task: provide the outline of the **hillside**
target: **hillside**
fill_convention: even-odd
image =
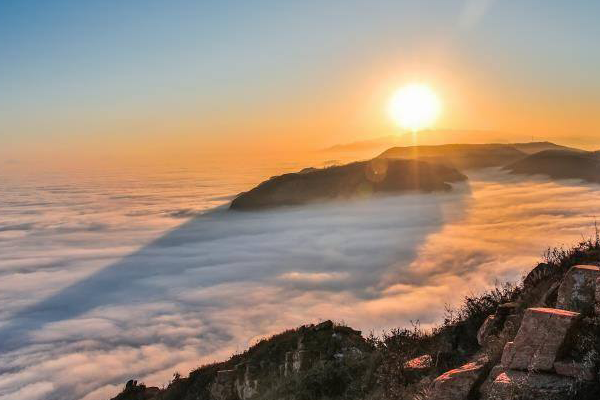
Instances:
[[[454,143],[472,143],[475,138],[486,138],[488,143],[507,143],[521,151],[529,154],[534,152],[552,149],[576,150],[549,142],[516,143],[523,138],[523,135],[510,134],[503,132],[468,130],[436,129],[427,129],[418,133],[418,142],[420,146],[426,145],[430,146],[443,144]],[[331,153],[354,153],[366,151],[376,152],[380,152],[392,147],[411,146],[415,144],[415,136],[410,132],[377,137],[353,142],[337,144],[323,149],[320,151]]]
[[[429,192],[451,189],[450,183],[468,179],[459,171],[490,167],[503,167],[514,173],[529,174],[546,174],[554,178],[578,178],[596,182],[600,180],[597,154],[574,149],[548,142],[532,142],[508,144],[453,144],[422,146],[392,147],[372,160],[325,168],[306,168],[299,172],[276,176],[241,194],[232,201],[230,208],[234,210],[254,210],[282,206],[300,205],[309,203],[369,196],[376,193],[416,191]]]
[[[545,262],[539,264],[517,285],[504,285],[479,296],[467,297],[461,308],[449,313],[441,325],[427,333],[416,326],[411,329],[397,329],[380,337],[363,337],[359,331],[327,321],[290,330],[261,341],[243,353],[233,356],[227,361],[204,366],[194,371],[186,378],[176,375],[167,388],[148,387],[131,380],[114,400],[270,400],[383,399],[452,400],[597,399],[600,394],[598,371],[600,356],[600,288],[596,283],[600,277],[600,247],[597,240],[583,242],[573,249],[548,251]]]
[[[521,151],[510,145],[502,144],[449,144],[445,145],[394,147],[389,149],[378,156],[378,158],[393,159],[417,159],[426,161],[435,162],[461,169],[466,169],[502,166],[516,161],[526,156],[525,152]]]
[[[540,174],[546,175],[554,179],[581,179],[590,182],[600,182],[600,156],[598,153],[578,151],[560,150],[548,150],[532,154],[514,163],[509,164],[505,168],[512,173],[529,175]]]
[[[452,189],[448,182],[455,182],[465,180],[465,176],[454,168],[413,160],[377,160],[357,162],[341,166],[336,166],[320,169],[309,168],[297,173],[290,173],[274,177],[266,181],[249,191],[241,194],[232,201],[230,208],[236,210],[252,210],[280,206],[298,205],[319,201],[369,196],[376,193],[384,193],[414,191],[433,192]]]
[[[559,145],[554,143],[545,141],[546,142],[538,142],[516,143],[509,144],[514,147],[518,150],[528,154],[531,154],[543,151],[550,150],[565,150],[579,152],[584,152],[586,151],[575,148]]]

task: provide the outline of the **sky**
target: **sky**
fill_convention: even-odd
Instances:
[[[385,113],[386,105],[395,88],[414,81],[428,83],[442,100],[442,113],[433,128],[504,132],[524,139],[550,139],[590,148],[600,144],[597,139],[600,123],[600,52],[598,48],[600,3],[593,1],[526,0],[338,1],[127,1],[1,1],[0,6],[0,160],[93,158],[119,155],[169,158],[224,147],[235,149],[309,149],[402,132]]]

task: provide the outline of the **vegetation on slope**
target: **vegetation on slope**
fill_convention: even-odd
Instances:
[[[518,150],[523,152],[527,154],[532,154],[543,151],[550,150],[563,150],[580,152],[584,152],[586,151],[575,148],[556,144],[548,141],[542,142],[536,142],[514,143],[509,144],[514,147]]]
[[[131,384],[113,400],[170,400],[213,399],[210,390],[218,371],[234,369],[236,365],[251,364],[260,366],[260,372],[256,375],[260,382],[260,389],[253,399],[269,400],[274,399],[306,400],[331,399],[426,399],[432,380],[443,372],[461,366],[477,353],[485,352],[490,357],[499,358],[498,348],[483,348],[478,344],[477,333],[486,318],[497,310],[500,305],[508,303],[521,315],[526,308],[545,302],[552,303],[556,285],[571,266],[581,264],[600,264],[600,246],[597,238],[582,243],[570,249],[549,249],[544,255],[545,260],[530,272],[519,285],[505,284],[481,295],[467,297],[461,307],[456,310],[447,310],[446,317],[440,326],[430,331],[423,331],[417,324],[411,328],[396,329],[377,337],[372,334],[366,338],[350,328],[333,324],[328,328],[305,326],[290,330],[261,341],[243,353],[235,355],[227,361],[204,366],[194,371],[186,379],[177,375],[164,390]],[[586,354],[600,354],[600,325],[596,319],[588,318],[583,321],[584,326],[571,340],[571,357],[576,358]],[[285,376],[281,374],[281,364],[287,353],[297,350],[300,341],[303,348],[320,353],[320,361],[303,371]],[[420,356],[425,356],[432,360],[431,365],[415,370],[408,361]],[[598,394],[597,383],[594,387],[586,386],[585,393],[577,393],[578,398],[589,398]],[[357,351],[348,353],[349,348]]]
[[[526,175],[540,174],[547,175],[554,179],[580,179],[591,182],[600,182],[600,154],[592,152],[561,150],[547,150],[541,152],[535,153],[505,167],[509,171],[516,174],[528,174]]]
[[[237,210],[251,210],[279,206],[304,204],[309,202],[367,196],[377,193],[384,193],[410,191],[422,191],[427,192],[448,190],[452,187],[448,183],[465,180],[466,176],[453,168],[414,160],[390,160],[376,159],[371,161],[357,162],[341,166],[336,166],[320,169],[306,169],[300,172],[286,174],[274,177],[262,183],[248,192],[243,193],[233,200],[230,207]]]
[[[504,144],[447,144],[445,145],[395,147],[389,149],[382,153],[378,158],[391,159],[417,159],[425,161],[434,162],[460,169],[485,168],[486,167],[503,166],[509,163],[514,162],[527,155],[523,152],[510,145]]]

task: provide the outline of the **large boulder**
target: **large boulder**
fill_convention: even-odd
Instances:
[[[589,314],[594,310],[596,283],[597,278],[600,277],[600,267],[592,265],[575,265],[565,275],[558,290],[558,294],[556,308],[579,312],[585,314]]]
[[[507,370],[500,364],[492,367],[485,380],[479,388],[480,398],[483,399],[487,398],[487,397],[490,392],[492,385],[495,380],[500,374],[505,372]]]
[[[509,370],[498,374],[482,398],[484,400],[512,400],[516,399],[523,400],[529,399],[558,400],[563,400],[570,397],[574,393],[576,383],[575,379],[554,374],[540,373],[535,373]]]
[[[490,337],[495,334],[498,330],[498,323],[499,317],[495,315],[489,315],[479,329],[477,333],[477,341],[480,346],[482,346],[487,343]]]
[[[451,370],[441,375],[434,380],[430,400],[466,400],[475,385],[484,375],[486,371],[486,365],[487,360],[483,359],[466,364],[456,369]]]
[[[512,337],[516,332],[515,327],[518,327],[519,321],[519,316],[516,314],[520,307],[519,303],[513,302],[509,303],[505,303],[498,306],[495,314],[488,316],[477,332],[477,341],[480,346],[485,346],[493,342],[499,343],[500,340],[502,346],[508,337]]]
[[[566,336],[579,318],[579,313],[564,310],[545,308],[529,308],[525,312],[521,325],[513,342],[507,342],[502,355],[502,364],[506,369],[529,370],[551,370]]]
[[[557,268],[547,263],[539,263],[535,268],[530,271],[523,281],[523,285],[525,289],[529,289],[536,286],[540,282],[550,276]]]

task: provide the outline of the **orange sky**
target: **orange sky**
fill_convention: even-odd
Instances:
[[[432,128],[479,131],[472,137],[447,135],[442,142],[496,140],[499,136],[507,141],[548,140],[586,148],[600,148],[600,78],[597,72],[600,65],[596,41],[600,33],[593,17],[599,5],[592,3],[549,5],[535,1],[516,4],[487,0],[466,0],[462,2],[383,2],[376,7],[359,0],[341,5],[310,3],[276,7],[242,5],[232,8],[216,3],[203,7],[178,4],[170,8],[141,10],[130,5],[118,10],[84,5],[62,9],[21,9],[17,4],[0,11],[4,33],[15,39],[0,47],[0,55],[13,60],[0,75],[0,130],[0,160],[91,160],[139,158],[170,159],[189,158],[223,149],[253,155],[278,151],[315,150],[335,144],[403,133],[386,114],[388,100],[397,88],[412,82],[425,82],[439,94],[443,112]],[[107,30],[106,21],[114,22],[114,29]]]

